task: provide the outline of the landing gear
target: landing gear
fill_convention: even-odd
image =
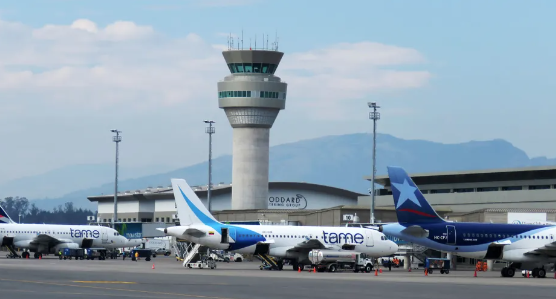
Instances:
[[[533,277],[538,278],[545,278],[546,276],[546,271],[543,266],[543,268],[534,268],[532,271],[532,273]]]
[[[515,268],[511,267],[504,267],[501,271],[502,277],[514,277],[515,273]]]
[[[42,253],[34,253],[34,258],[37,259],[42,258]]]

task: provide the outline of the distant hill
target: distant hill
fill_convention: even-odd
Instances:
[[[38,175],[19,178],[4,182],[0,184],[0,198],[4,198],[10,196],[23,196],[29,198],[59,198],[69,193],[93,186],[98,186],[105,183],[115,176],[115,168],[114,164],[79,164],[60,168]],[[154,166],[132,167],[120,166],[119,172],[119,176],[122,180],[148,175],[159,172],[165,172],[173,168],[166,165],[152,165]]]
[[[371,175],[372,134],[350,134],[348,135],[329,136],[270,147],[270,181],[281,181],[308,182],[329,185],[359,192],[366,193],[370,185],[368,181],[363,180],[363,176]],[[385,134],[377,134],[377,175],[386,174],[386,165],[402,166],[409,172],[427,172],[472,170],[549,165],[556,165],[556,159],[549,159],[542,157],[530,159],[524,152],[506,141],[498,139],[489,141],[473,141],[456,144],[445,144],[421,140],[406,140]],[[185,178],[192,184],[206,184],[208,171],[206,162],[164,173],[120,181],[120,191],[141,189],[146,187],[169,186],[171,178]],[[67,194],[61,198],[35,201],[40,207],[49,208],[72,200],[76,206],[95,208],[86,198],[87,196],[113,193],[113,182]],[[215,184],[219,182],[231,183],[232,156],[227,155],[213,159],[213,179]]]

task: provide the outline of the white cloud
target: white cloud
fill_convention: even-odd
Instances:
[[[140,25],[126,21],[118,21],[101,28],[91,20],[79,19],[68,25],[47,25],[36,29],[17,23],[0,21],[0,37],[5,41],[0,46],[0,93],[5,92],[15,99],[19,93],[33,96],[44,103],[68,105],[77,108],[101,109],[116,105],[128,105],[134,103],[130,108],[183,103],[201,104],[214,98],[216,82],[226,75],[227,70],[220,52],[226,49],[226,45],[211,45],[195,34],[191,33],[182,38],[170,38],[154,31],[153,27]],[[379,90],[417,88],[426,84],[431,75],[426,71],[396,70],[394,67],[424,63],[425,59],[414,49],[369,42],[344,43],[300,53],[286,53],[277,73],[288,83],[289,98],[321,115],[327,111],[336,110],[345,100],[364,98],[370,93]],[[20,105],[23,110],[31,101],[21,101]]]
[[[427,83],[432,75],[427,71],[398,70],[394,67],[425,63],[425,59],[417,50],[369,42],[351,43],[345,43],[334,45],[324,49],[319,49],[302,53],[294,53],[290,55],[285,55],[280,70],[285,73],[284,78],[290,83],[288,87],[290,95],[295,95],[307,99],[309,105],[319,107],[326,101],[329,108],[339,105],[343,100],[364,98],[374,91],[414,88],[420,88]]]

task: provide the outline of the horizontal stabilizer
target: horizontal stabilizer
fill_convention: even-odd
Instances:
[[[416,225],[412,225],[401,231],[402,233],[410,235],[414,237],[425,238],[427,238],[429,235],[429,231],[425,229],[424,229],[420,226]]]
[[[185,234],[195,237],[201,237],[206,235],[206,232],[200,230],[195,228],[188,228],[187,230],[186,228]]]

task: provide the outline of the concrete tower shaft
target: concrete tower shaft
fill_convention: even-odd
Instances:
[[[222,52],[231,74],[218,84],[219,107],[224,109],[233,131],[232,209],[267,209],[269,162],[269,142],[270,130],[280,110],[285,108],[287,85],[278,77],[274,75],[283,56],[282,52],[266,50],[231,50]]]

